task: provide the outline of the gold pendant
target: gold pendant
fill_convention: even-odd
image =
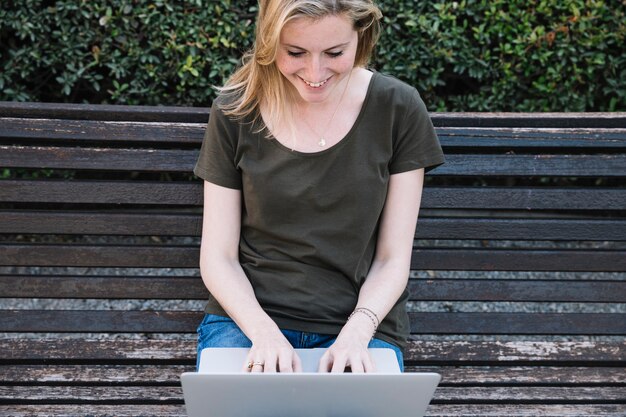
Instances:
[[[321,138],[319,142],[318,141],[318,145],[321,147],[324,147],[326,144],[326,142],[324,138]]]

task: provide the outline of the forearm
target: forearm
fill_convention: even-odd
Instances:
[[[220,305],[235,322],[249,339],[253,341],[260,335],[269,333],[273,331],[279,331],[277,326],[274,322],[264,311],[256,298],[252,287],[239,262],[235,260],[218,259],[206,254],[201,262],[201,271],[203,282],[213,297],[218,301]]]
[[[366,280],[361,288],[355,309],[356,312],[345,325],[343,330],[356,333],[363,343],[369,342],[378,326],[397,302],[407,285],[409,270],[408,262],[401,259],[392,259],[383,261],[374,261]],[[358,309],[366,309],[365,313]]]

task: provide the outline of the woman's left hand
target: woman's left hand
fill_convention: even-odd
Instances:
[[[318,372],[327,373],[327,372],[340,373],[345,372],[346,368],[350,368],[352,373],[375,372],[374,364],[368,350],[368,346],[371,339],[374,328],[370,319],[366,316],[362,314],[357,314],[346,323],[335,341],[324,354],[321,359],[319,365]]]

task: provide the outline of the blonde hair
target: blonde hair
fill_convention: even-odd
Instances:
[[[230,98],[220,106],[225,114],[240,119],[248,119],[251,115],[253,123],[260,122],[258,132],[267,128],[260,116],[260,109],[262,105],[269,125],[276,126],[283,116],[289,121],[291,112],[290,105],[293,101],[295,92],[289,87],[276,65],[276,58],[282,29],[291,20],[301,17],[317,19],[332,15],[344,15],[352,22],[358,34],[358,42],[354,66],[367,66],[380,33],[380,21],[382,13],[372,0],[259,0],[259,10],[256,26],[256,38],[253,48],[244,54],[242,66],[229,78],[224,87],[219,89],[220,93]]]

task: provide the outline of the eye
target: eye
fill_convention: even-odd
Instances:
[[[288,55],[292,57],[299,57],[303,55],[304,53],[305,52],[288,51],[287,50]]]
[[[342,54],[343,56],[343,51],[338,51],[340,52],[327,52],[327,55],[332,58],[336,58],[341,56]]]

